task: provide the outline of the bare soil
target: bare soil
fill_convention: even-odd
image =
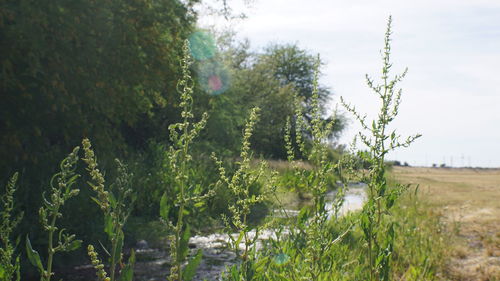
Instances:
[[[450,256],[443,271],[443,280],[466,281],[500,281],[500,169],[436,168],[394,167],[392,173],[399,182],[406,183],[419,184],[422,197],[429,202],[431,207],[443,216],[448,225],[449,231],[453,232],[450,244]]]

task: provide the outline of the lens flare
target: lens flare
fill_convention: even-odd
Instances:
[[[280,253],[274,257],[274,263],[277,265],[283,265],[287,263],[290,259],[290,256],[286,255],[288,254]]]
[[[215,75],[213,75],[208,78],[208,85],[210,89],[210,90],[215,91],[220,91],[222,88],[222,82],[219,76]]]
[[[214,57],[217,51],[215,41],[211,35],[211,34],[205,31],[196,31],[190,35],[188,39],[192,57],[196,60],[203,61]]]
[[[226,91],[229,87],[230,83],[230,77],[229,73],[225,67],[220,63],[216,61],[212,60],[208,60],[199,63],[197,70],[200,84],[205,91],[209,94],[213,95],[217,95],[222,93]]]

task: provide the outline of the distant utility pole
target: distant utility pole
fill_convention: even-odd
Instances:
[[[453,167],[453,156],[450,156],[450,167]]]

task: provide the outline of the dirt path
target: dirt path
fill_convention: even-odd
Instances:
[[[421,193],[430,202],[431,206],[442,214],[450,227],[450,231],[454,232],[450,260],[445,272],[445,280],[468,281],[500,281],[500,169],[463,169],[395,167],[391,173],[401,182],[419,184]]]

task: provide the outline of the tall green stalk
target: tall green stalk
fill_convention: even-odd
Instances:
[[[223,216],[226,229],[225,229],[229,237],[229,246],[235,252],[237,257],[242,263],[238,266],[233,266],[230,276],[231,280],[251,280],[255,272],[255,264],[257,253],[257,242],[259,238],[261,227],[257,226],[254,229],[256,235],[250,235],[251,228],[248,221],[251,213],[252,207],[259,203],[264,202],[269,195],[274,194],[276,187],[276,177],[275,172],[266,177],[265,173],[268,168],[266,162],[262,161],[257,168],[251,168],[252,154],[250,148],[251,144],[250,140],[256,123],[258,121],[260,109],[257,107],[252,109],[244,129],[240,156],[241,160],[236,163],[238,167],[234,174],[228,176],[223,165],[223,161],[218,159],[213,153],[212,157],[216,162],[219,169],[219,179],[216,185],[219,188],[226,188],[230,193],[234,201],[229,204],[230,217]],[[255,184],[265,183],[261,193],[258,195],[251,194],[251,190]],[[237,238],[232,237],[234,232],[238,234]],[[240,243],[243,243],[243,249],[240,249]]]
[[[43,227],[48,233],[47,266],[44,268],[42,261],[37,251],[33,250],[29,238],[26,237],[27,254],[30,261],[39,271],[42,281],[49,281],[53,275],[52,269],[53,265],[53,257],[58,252],[65,252],[75,250],[81,246],[81,240],[75,240],[75,235],[70,235],[65,233],[65,229],[59,229],[56,225],[57,219],[63,216],[60,209],[68,199],[75,196],[79,193],[79,189],[72,189],[79,175],[75,173],[78,156],[79,147],[77,147],[60,163],[60,172],[54,175],[50,182],[50,195],[47,199],[43,194],[43,205],[39,210],[40,219]],[[53,237],[57,232],[57,240]]]
[[[295,106],[295,127],[295,142],[302,155],[306,157],[313,167],[311,171],[298,168],[293,143],[290,118],[288,119],[285,137],[285,142],[289,161],[294,169],[295,177],[300,180],[299,184],[312,194],[312,213],[305,207],[298,218],[296,226],[291,228],[291,236],[303,243],[300,253],[305,263],[305,268],[296,272],[300,275],[306,274],[313,281],[328,275],[331,267],[326,256],[330,250],[345,234],[332,238],[327,228],[327,222],[329,218],[329,210],[327,210],[325,197],[328,187],[327,179],[333,175],[338,164],[328,160],[328,136],[338,119],[334,115],[330,122],[323,121],[319,104],[318,81],[319,58],[318,57],[313,83],[313,90],[311,100],[311,121],[309,126],[305,121],[306,117],[302,109],[302,101],[296,97]],[[340,186],[334,199],[333,212],[336,215],[343,201],[343,191]],[[306,132],[310,137],[310,148],[306,149],[306,143],[303,136]],[[290,271],[291,279],[302,278],[299,276],[293,276],[294,271]]]
[[[395,86],[405,77],[407,69],[401,74],[390,77],[389,75],[392,64],[390,60],[391,48],[390,42],[392,18],[389,16],[384,42],[382,76],[382,84],[376,84],[367,74],[366,78],[368,87],[377,95],[381,103],[380,110],[376,119],[369,123],[364,115],[360,114],[355,107],[340,99],[346,109],[354,115],[366,133],[360,132],[358,136],[362,142],[369,150],[369,154],[361,154],[363,160],[370,163],[370,168],[366,179],[368,186],[368,199],[363,209],[360,220],[360,225],[363,231],[366,243],[369,268],[368,280],[389,280],[391,263],[395,237],[395,223],[391,219],[391,209],[404,189],[403,185],[388,186],[385,175],[385,156],[391,151],[400,147],[408,147],[419,135],[411,136],[402,141],[396,131],[388,132],[388,125],[397,117],[402,91]]]
[[[82,143],[85,154],[84,162],[86,162],[88,170],[93,181],[88,183],[97,194],[97,197],[92,199],[99,205],[104,214],[104,230],[108,237],[111,243],[110,251],[107,251],[110,256],[110,267],[109,272],[111,281],[116,281],[117,265],[122,263],[123,256],[122,253],[124,238],[123,230],[131,211],[136,195],[131,187],[132,175],[127,171],[127,167],[119,160],[115,159],[118,172],[118,176],[113,184],[107,188],[105,186],[105,180],[103,175],[98,168],[98,163],[90,142],[88,139],[84,139]],[[133,266],[135,262],[135,255],[133,250],[125,268],[120,271],[120,280],[132,280],[133,272]],[[93,262],[97,259],[96,252],[89,247],[88,250]],[[96,268],[99,274],[102,269]]]
[[[160,202],[160,215],[164,220],[168,222],[174,233],[171,238],[171,256],[173,260],[173,265],[170,270],[169,280],[177,281],[186,280],[190,280],[194,275],[196,269],[201,259],[201,250],[183,269],[182,266],[187,257],[188,251],[188,243],[190,236],[190,229],[189,224],[186,224],[186,208],[189,204],[203,201],[206,197],[211,196],[211,192],[201,195],[194,185],[190,184],[189,171],[189,164],[192,160],[190,153],[190,146],[201,130],[205,127],[208,116],[205,112],[200,121],[194,122],[194,116],[192,111],[194,84],[190,74],[190,66],[192,62],[190,56],[190,52],[188,42],[186,41],[183,48],[184,54],[181,62],[182,76],[178,83],[177,88],[180,94],[180,106],[182,110],[181,114],[182,122],[173,124],[169,126],[169,136],[172,143],[168,152],[168,167],[170,174],[174,176],[173,181],[173,189],[176,193],[172,204],[177,207],[177,217],[174,223],[170,221],[169,212],[171,207],[168,200],[169,194],[169,190],[165,191]]]

